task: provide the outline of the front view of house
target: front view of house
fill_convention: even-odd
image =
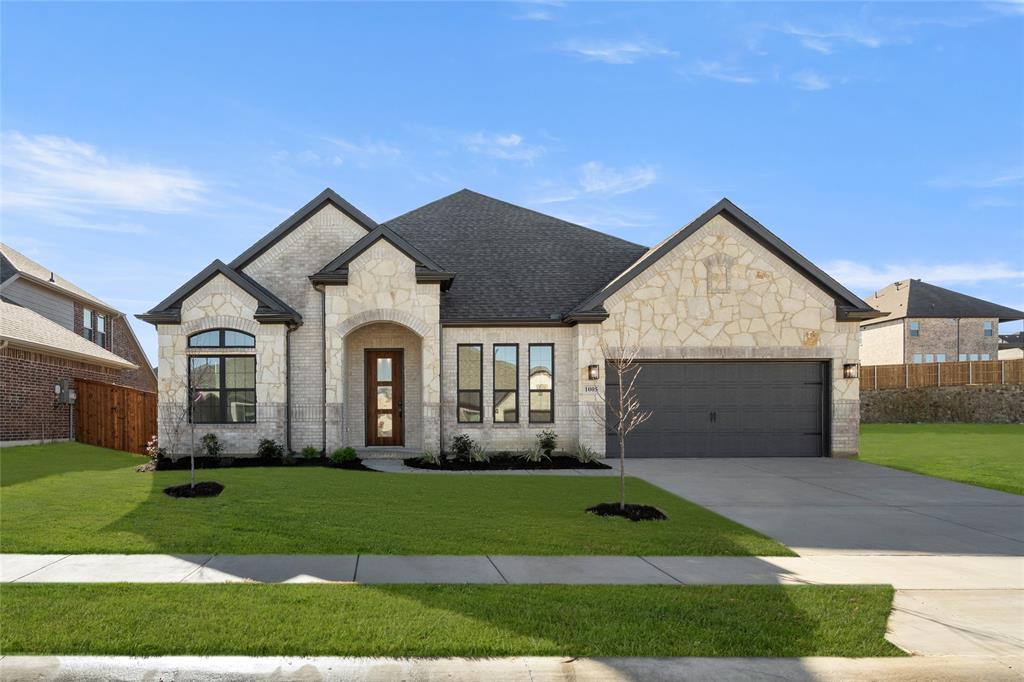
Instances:
[[[859,399],[856,372],[859,322],[880,315],[725,198],[654,248],[648,248],[464,189],[379,225],[329,188],[229,263],[216,261],[140,318],[157,326],[159,341],[159,435],[162,444],[178,456],[187,453],[190,412],[198,433],[217,433],[229,455],[254,455],[260,439],[273,438],[294,451],[310,446],[329,451],[346,445],[379,456],[404,456],[443,449],[455,433],[466,433],[492,451],[524,449],[543,428],[556,430],[563,450],[581,443],[609,456],[617,454],[615,438],[606,430],[601,395],[611,378],[605,360],[631,348],[640,350],[639,398],[655,416],[631,435],[629,455],[651,457],[842,456],[858,452]]]

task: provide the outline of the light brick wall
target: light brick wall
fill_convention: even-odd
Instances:
[[[577,355],[577,327],[445,327],[444,332],[444,395],[443,404],[445,449],[449,447],[453,435],[464,432],[491,451],[521,450],[536,444],[536,436],[543,429],[553,429],[559,436],[559,449],[572,451],[579,440],[580,414],[578,396],[579,365]],[[493,344],[519,343],[519,423],[511,424],[493,422]],[[458,423],[456,410],[457,400],[457,348],[458,344],[483,344],[483,422],[479,424]],[[529,363],[528,350],[530,343],[554,343],[554,424],[530,424],[528,412]]]
[[[291,398],[293,447],[298,449],[310,444],[322,447],[324,409],[323,394],[324,370],[321,295],[308,280],[308,276],[315,273],[367,233],[366,229],[332,205],[328,203],[242,270],[302,314],[303,324],[291,334]]]
[[[903,318],[879,323],[861,328],[860,362],[865,365],[903,364],[904,360],[905,331]]]
[[[998,358],[998,320],[993,318],[966,318],[958,320],[954,318],[907,318],[904,331],[906,352],[903,362],[912,363],[914,354],[945,354],[947,361],[958,361],[958,354],[988,354],[991,361]],[[919,336],[915,337],[910,336],[910,322],[917,322],[920,326]],[[991,322],[993,327],[992,337],[985,337],[983,331],[985,321]]]

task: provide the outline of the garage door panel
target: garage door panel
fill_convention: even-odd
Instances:
[[[825,374],[823,362],[767,362],[644,362],[636,384],[642,408],[653,411],[653,417],[630,435],[626,455],[634,457],[734,457],[821,456],[824,452]],[[617,389],[617,377],[611,372],[606,372],[606,393],[613,400]],[[617,439],[610,430],[606,449],[609,456],[619,456]]]

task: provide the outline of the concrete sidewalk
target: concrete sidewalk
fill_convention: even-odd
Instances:
[[[247,682],[254,679],[343,681],[475,679],[497,682],[674,682],[685,679],[747,681],[768,679],[798,682],[814,681],[823,682],[855,680],[1020,680],[1024,662],[1021,657],[849,658],[588,658],[526,657],[480,659],[451,658],[437,659],[396,658],[286,657],[151,657],[8,656],[0,660],[0,678],[6,681],[48,680],[55,681],[102,680],[106,681],[187,680],[206,682]]]

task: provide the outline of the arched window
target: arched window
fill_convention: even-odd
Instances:
[[[255,348],[255,337],[245,332],[231,329],[213,329],[195,333],[189,337],[187,345],[191,348]]]
[[[230,354],[203,353],[191,355],[189,359],[189,389],[191,412],[191,420],[195,423],[254,423],[256,419],[256,358],[254,353],[246,350],[255,350],[255,337],[247,333],[230,329],[214,329],[195,333],[188,338],[189,349],[214,351],[231,350]]]

